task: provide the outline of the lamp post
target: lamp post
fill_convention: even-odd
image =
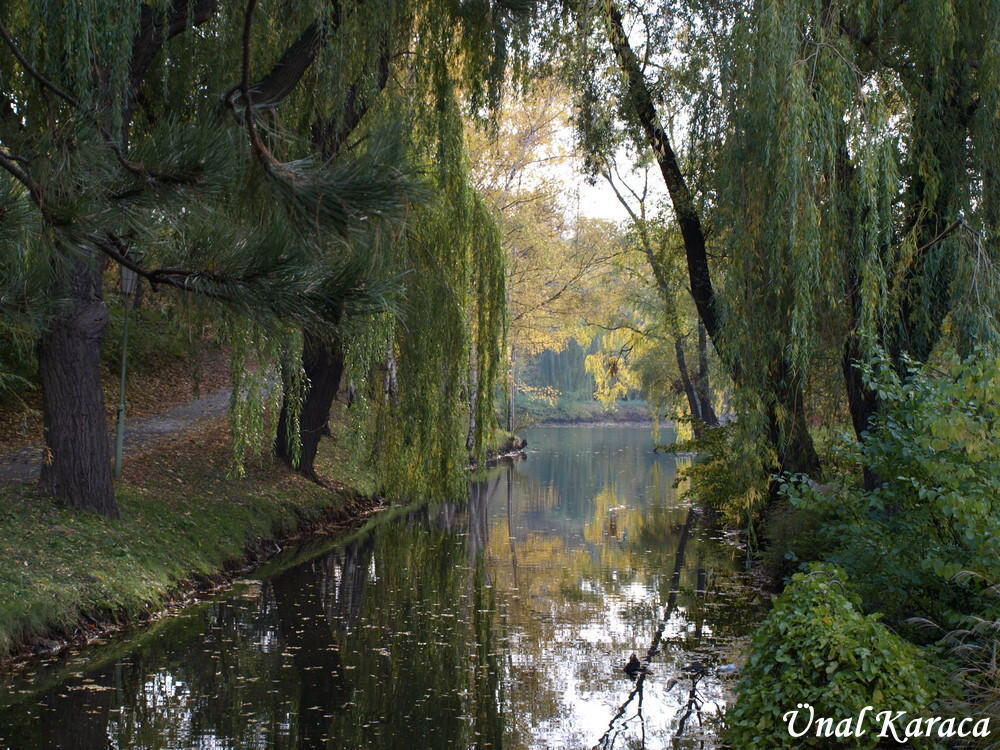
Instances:
[[[127,370],[127,354],[129,323],[129,311],[138,279],[137,274],[121,265],[121,290],[123,297],[124,317],[121,356],[119,402],[117,411],[114,465],[114,478],[120,478],[122,470],[125,418],[125,393]]]

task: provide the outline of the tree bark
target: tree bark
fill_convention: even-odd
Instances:
[[[778,465],[773,469],[778,473],[817,475],[820,469],[820,460],[808,431],[803,392],[798,376],[792,373],[786,361],[780,358],[769,370],[770,380],[773,384],[775,403],[767,408],[768,429],[771,443],[782,448],[778,451]],[[776,497],[777,487],[772,483],[771,491],[772,497]],[[787,417],[779,418],[778,405]]]
[[[62,499],[73,507],[112,517],[119,515],[113,488],[110,447],[101,382],[100,346],[109,314],[101,295],[101,263],[94,255],[77,255],[70,270],[66,293],[70,300],[68,309],[56,319],[39,342],[39,366],[43,400],[43,415],[46,456],[40,475],[40,484],[50,494]]]
[[[698,349],[699,363],[696,386],[701,418],[708,427],[719,427],[719,421],[712,404],[712,396],[710,386],[707,331],[703,323],[699,318],[698,323]]]
[[[848,400],[848,404],[854,430],[859,441],[870,428],[873,417],[879,412],[879,404],[877,394],[863,382],[862,374],[858,365],[864,358],[858,334],[852,332],[845,342],[842,369]],[[865,463],[863,469],[864,489],[873,490],[882,484],[882,478]]]
[[[700,436],[703,423],[699,402],[687,368],[683,344],[681,338],[674,338],[674,349],[683,388],[687,398],[692,419],[692,428],[696,438]]]
[[[307,331],[304,334],[304,343],[302,359],[303,367],[308,380],[308,391],[301,405],[300,420],[300,456],[297,471],[315,481],[319,481],[314,466],[319,443],[328,423],[331,407],[339,388],[344,368],[344,351],[339,338],[325,339]],[[286,395],[280,414],[275,449],[276,454],[289,465],[293,465],[289,436],[289,403]]]
[[[662,125],[643,73],[639,59],[632,48],[624,26],[622,13],[613,0],[609,0],[604,17],[607,36],[627,83],[627,100],[625,104],[637,119],[656,160],[668,191],[684,244],[691,293],[700,319],[710,337],[718,342],[722,324],[716,308],[716,298],[708,259],[706,241],[699,213],[667,134]],[[770,378],[776,385],[772,392],[775,403],[768,404],[766,416],[769,424],[769,437],[779,457],[779,465],[795,472],[814,473],[821,466],[804,419],[804,399],[799,379]],[[739,384],[745,382],[742,363],[720,350],[720,356],[735,382]],[[778,405],[792,416],[792,424],[782,429],[777,410]],[[782,375],[788,375],[785,363],[779,366]]]

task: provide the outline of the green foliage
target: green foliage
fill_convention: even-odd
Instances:
[[[796,507],[785,501],[778,501],[769,505],[763,513],[760,524],[760,539],[758,561],[768,579],[785,583],[801,568],[802,563],[826,559],[831,552],[833,543],[824,532],[823,525],[826,518],[814,508]]]
[[[47,294],[51,281],[49,262],[49,247],[44,236],[39,236],[33,223],[33,210],[27,195],[6,173],[0,173],[0,398],[16,397],[19,392],[32,387],[37,364],[34,349],[35,336],[46,318],[58,305],[58,300],[51,300]]]
[[[758,748],[829,747],[832,741],[843,747],[874,748],[879,740],[872,724],[874,717],[868,713],[864,737],[834,740],[807,736],[793,740],[782,717],[799,704],[810,703],[818,717],[855,718],[864,706],[923,715],[935,692],[930,672],[919,650],[890,631],[875,615],[862,615],[858,598],[848,587],[846,574],[835,566],[817,564],[807,573],[796,574],[754,636],[747,665],[739,684],[737,704],[726,716],[729,726],[726,738],[735,748]]]
[[[465,491],[468,454],[465,443],[472,418],[472,450],[481,462],[495,425],[493,395],[498,380],[506,332],[505,253],[497,220],[470,182],[464,139],[464,129],[458,98],[458,84],[449,71],[441,69],[432,94],[436,103],[433,111],[412,110],[411,158],[425,167],[430,187],[428,198],[414,209],[404,230],[396,236],[388,266],[399,273],[406,286],[405,302],[394,317],[382,317],[350,346],[349,371],[366,386],[359,390],[371,411],[372,425],[367,425],[367,445],[388,497],[397,498],[429,493],[438,497],[460,497]]]
[[[419,476],[448,477],[454,490],[467,410],[475,412],[475,449],[480,454],[492,424],[492,395],[506,321],[502,251],[497,223],[469,185],[461,136],[463,111],[480,121],[495,109],[507,74],[523,75],[534,4],[521,2],[452,3],[448,0],[383,0],[337,3],[260,0],[244,37],[245,4],[97,3],[56,4],[34,1],[0,6],[0,20],[11,37],[0,56],[0,140],[11,159],[0,181],[0,238],[4,276],[0,292],[0,388],[17,384],[32,364],[27,352],[58,309],[59,295],[77,298],[81,262],[97,266],[127,254],[159,289],[170,289],[204,315],[218,317],[221,338],[233,349],[233,427],[237,466],[248,450],[267,444],[261,407],[305,388],[295,344],[304,326],[319,335],[388,337],[379,349],[399,365],[400,413],[412,412],[398,434],[408,435],[407,450],[382,450],[385,459],[424,467]],[[265,385],[276,366],[287,376],[277,389]],[[377,440],[392,432],[397,420],[386,418]],[[246,97],[239,84],[242,76],[251,84]],[[308,51],[297,42],[314,39]]]
[[[649,404],[643,399],[634,398],[616,403],[613,410],[609,411],[603,404],[588,393],[549,394],[543,390],[531,392],[519,389],[515,401],[515,423],[519,427],[540,422],[566,423],[615,421],[628,422],[649,422],[652,416]]]
[[[1000,380],[997,358],[982,351],[962,360],[952,355],[935,371],[910,364],[907,376],[902,378],[888,359],[880,356],[864,375],[885,407],[854,458],[865,462],[883,481],[878,490],[862,491],[842,479],[824,488],[800,484],[786,486],[785,493],[794,504],[818,512],[823,519],[823,534],[834,551],[829,558],[849,571],[860,589],[867,607],[876,607],[896,619],[920,614],[948,624],[969,611],[983,611],[983,587],[970,577],[959,583],[951,581],[959,571],[971,571],[994,581],[1000,574],[1000,540],[996,533],[996,519],[1000,509],[1000,449],[994,436],[1000,419]]]
[[[129,309],[128,368],[129,373],[153,372],[167,360],[196,359],[195,348],[205,344],[193,336],[198,327],[198,320],[172,305],[156,305],[147,301],[142,307]],[[124,309],[119,300],[109,300],[109,320],[102,343],[102,363],[108,372],[117,374],[119,372],[124,321]]]
[[[820,366],[821,353],[851,331],[894,352],[906,351],[924,362],[941,336],[943,318],[951,313],[958,323],[952,333],[965,343],[996,336],[992,294],[996,291],[995,246],[989,247],[996,220],[976,196],[981,176],[995,171],[995,133],[980,128],[978,98],[992,86],[992,73],[965,64],[972,56],[996,57],[997,28],[984,20],[998,10],[994,3],[968,2],[911,4],[837,2],[824,6],[791,0],[760,1],[733,27],[730,42],[732,86],[727,117],[734,129],[723,150],[718,175],[719,217],[733,261],[726,276],[726,340],[719,343],[742,361],[770,361],[780,356],[794,373],[807,373]],[[757,390],[765,393],[772,372],[752,367]],[[965,292],[976,287],[975,301]]]
[[[699,437],[659,447],[666,452],[691,452],[696,454],[697,459],[678,473],[678,481],[687,480],[689,484],[688,494],[690,498],[714,508],[720,512],[727,523],[746,528],[752,533],[755,516],[767,495],[769,477],[763,465],[769,452],[761,439],[748,439],[748,431],[738,422],[728,422],[714,429],[704,430]],[[679,423],[689,418],[674,416]]]

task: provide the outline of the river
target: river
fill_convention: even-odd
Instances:
[[[220,594],[138,631],[32,664],[0,679],[0,746],[9,750],[133,748],[399,748],[403,750],[458,748],[713,748],[721,712],[735,685],[726,665],[736,661],[764,607],[743,571],[741,553],[673,488],[680,458],[655,454],[649,428],[636,426],[532,428],[527,458],[498,467],[472,485],[468,503],[433,503],[376,521],[369,530],[338,540],[313,541],[285,553]],[[631,654],[652,655],[649,670],[632,680],[622,668]]]

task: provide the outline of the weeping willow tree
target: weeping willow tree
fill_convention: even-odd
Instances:
[[[903,374],[906,359],[925,363],[942,340],[964,352],[997,341],[997,269],[998,78],[1000,31],[997,2],[826,3],[757,2],[733,34],[734,66],[728,117],[733,125],[719,178],[722,213],[735,263],[729,278],[734,289],[757,288],[757,299],[732,294],[728,345],[744,359],[759,356],[760,346],[784,346],[788,371],[802,375],[818,367],[818,360],[838,350],[852,421],[859,438],[879,409],[878,394],[865,383],[860,365],[870,362],[876,348],[886,351]],[[766,328],[748,314],[750,303],[771,311],[772,321]],[[866,484],[874,486],[879,479],[867,471]]]
[[[510,40],[517,47],[505,24],[516,18],[507,11],[497,11],[498,18],[473,14],[456,17],[453,6],[442,4],[417,19],[415,35],[422,40],[413,67],[412,85],[407,91],[411,156],[431,186],[431,196],[413,211],[404,233],[397,238],[395,268],[404,275],[408,295],[398,315],[384,317],[381,326],[373,326],[352,352],[352,372],[364,383],[362,421],[372,420],[366,443],[385,493],[393,498],[418,492],[450,497],[464,495],[469,454],[468,431],[472,423],[471,450],[480,461],[495,427],[494,396],[503,357],[506,323],[505,254],[497,218],[471,184],[465,141],[464,110],[481,113],[497,106],[505,63],[501,54]],[[484,45],[483,34],[494,43]]]
[[[750,434],[762,436],[756,470],[764,478],[776,472],[817,473],[820,464],[807,427],[802,378],[788,368],[780,346],[751,362],[726,346],[729,321],[724,281],[734,260],[716,228],[717,195],[714,180],[720,147],[730,127],[718,103],[729,68],[720,63],[719,40],[731,32],[733,20],[746,10],[740,2],[671,2],[623,7],[613,0],[598,3],[571,3],[564,34],[567,53],[563,69],[577,92],[579,134],[592,170],[598,174],[626,144],[643,159],[650,158],[660,173],[680,239],[688,291],[706,335],[714,345],[727,375],[745,399],[742,416]],[[647,257],[655,276],[666,277],[668,257],[651,254]],[[771,314],[764,308],[753,310],[757,320],[766,326]],[[669,293],[663,303],[674,304]]]
[[[360,90],[343,83],[365,73],[345,51],[372,44],[400,15],[389,2],[372,16],[355,3],[224,2],[176,0],[164,3],[5,3],[0,6],[0,231],[3,241],[3,333],[37,337],[47,452],[40,481],[48,491],[75,506],[116,516],[100,377],[99,346],[109,316],[104,301],[104,277],[108,267],[127,267],[155,290],[173,290],[204,305],[211,315],[224,315],[240,351],[267,354],[294,329],[325,330],[349,317],[384,312],[396,284],[379,263],[383,240],[418,195],[397,135],[377,131],[350,154],[335,160],[324,157],[310,131],[324,127],[333,133],[353,116]],[[362,28],[371,32],[345,40],[339,31]]]
[[[390,494],[434,488],[454,491],[465,459],[456,438],[459,423],[473,424],[470,446],[479,456],[494,426],[492,401],[498,366],[495,353],[505,332],[504,266],[496,220],[471,185],[462,131],[464,115],[482,121],[497,110],[504,78],[524,64],[532,3],[504,2],[453,3],[433,1],[389,3],[395,20],[373,19],[358,34],[372,38],[369,45],[350,44],[360,64],[359,85],[349,91],[350,117],[313,133],[325,134],[324,151],[335,156],[349,138],[364,139],[389,113],[405,113],[405,146],[409,159],[424,176],[424,200],[411,208],[404,228],[394,234],[382,256],[386,269],[405,285],[405,300],[399,311],[370,327],[354,327],[352,339],[305,333],[302,364],[308,382],[295,428],[295,405],[286,397],[278,433],[277,452],[307,475],[316,478],[313,462],[346,362],[353,381],[370,385],[360,393],[377,414],[369,445]],[[361,418],[358,426],[363,434],[371,429]],[[373,379],[372,367],[385,374]]]
[[[811,386],[817,380],[841,379],[856,432],[863,433],[880,404],[858,367],[879,346],[901,366],[905,355],[922,363],[943,340],[965,350],[994,339],[996,302],[997,6],[990,2],[815,2],[795,0],[682,0],[628,7],[609,1],[573,7],[568,74],[578,89],[583,139],[593,155],[613,153],[625,139],[653,156],[660,170],[682,240],[691,298],[734,384],[741,431],[760,446],[759,470],[814,474],[820,469],[807,426]]]

